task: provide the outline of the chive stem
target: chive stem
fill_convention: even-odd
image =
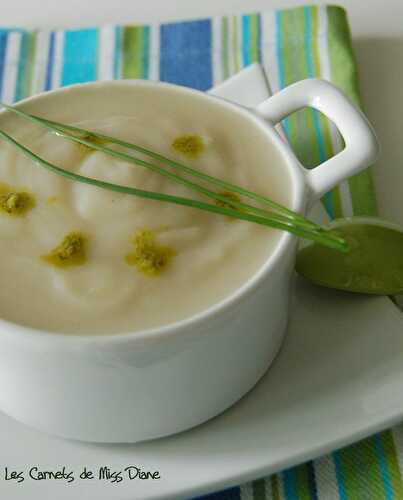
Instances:
[[[335,233],[327,230],[267,198],[227,182],[210,176],[136,145],[98,133],[48,120],[25,113],[18,109],[0,102],[7,109],[35,123],[45,126],[56,134],[122,160],[142,166],[156,172],[211,198],[229,203],[226,197],[151,163],[145,161],[66,132],[68,130],[96,137],[148,155],[148,156],[180,169],[185,172],[216,184],[264,203],[278,210],[281,213],[274,213],[232,199],[229,207],[210,204],[192,199],[144,190],[136,188],[111,183],[83,176],[57,166],[40,157],[5,132],[0,130],[0,137],[12,144],[32,160],[51,171],[66,178],[117,192],[176,204],[200,209],[211,212],[228,216],[287,231],[299,236],[342,251],[347,251],[348,247],[345,241]]]
[[[212,183],[216,185],[267,205],[294,221],[298,221],[304,226],[318,229],[319,226],[306,218],[264,196],[218,178],[209,175],[176,161],[163,156],[157,153],[140,146],[109,136],[100,133],[70,125],[64,124],[26,113],[12,106],[5,104],[0,101],[0,105],[24,118],[28,119],[35,123],[41,124],[52,131],[66,138],[104,152],[116,151],[106,148],[102,151],[102,146],[92,143],[84,142],[79,138],[73,135],[63,133],[63,129],[73,131],[85,136],[90,135],[103,140],[131,149],[162,162],[166,165]],[[124,159],[142,166],[154,167],[154,170],[159,167],[150,164],[139,159],[126,155]],[[256,213],[262,213],[262,209],[237,202],[240,203],[238,208],[247,208],[251,209]],[[210,191],[210,195],[205,192],[206,196],[217,195],[211,197],[225,201],[220,197],[215,197],[219,194]],[[164,175],[165,169],[158,171]],[[231,203],[236,206],[235,202]]]

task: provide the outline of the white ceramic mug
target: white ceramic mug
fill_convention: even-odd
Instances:
[[[223,301],[192,317],[164,327],[127,334],[104,336],[72,336],[39,331],[0,320],[0,407],[4,412],[33,427],[68,438],[100,442],[133,442],[168,435],[196,426],[225,410],[251,389],[267,370],[279,350],[286,329],[291,277],[293,272],[297,239],[289,233],[283,233],[276,247],[260,270],[246,283]],[[305,80],[288,87],[253,109],[248,109],[196,91],[165,84],[134,81],[94,83],[64,88],[27,99],[18,105],[25,110],[63,121],[74,120],[84,105],[93,119],[96,114],[95,98],[112,111],[123,104],[118,95],[132,92],[134,103],[136,86],[151,86],[155,91],[193,94],[195,99],[206,99],[218,106],[230,107],[253,126],[265,130],[268,149],[276,148],[281,155],[284,171],[289,179],[289,192],[292,209],[302,212],[323,194],[347,177],[369,166],[376,159],[378,148],[376,138],[364,115],[337,89],[325,81]],[[345,150],[309,172],[303,168],[288,145],[273,127],[288,114],[307,106],[320,110],[336,124],[345,140]],[[17,118],[3,111],[0,115],[0,126],[7,118],[7,125]]]

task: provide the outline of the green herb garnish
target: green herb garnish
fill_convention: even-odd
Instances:
[[[19,217],[23,216],[32,209],[35,205],[35,200],[33,196],[29,193],[24,191],[17,191],[5,184],[0,183],[0,211],[12,216],[16,216]]]
[[[98,144],[101,145],[107,143],[108,141],[99,137],[98,137],[92,133],[88,133],[82,136],[81,137],[81,138],[94,144]],[[83,153],[88,153],[94,150],[92,147],[85,144],[78,144],[78,146]]]
[[[270,211],[238,201],[231,201],[231,208],[203,202],[198,200],[149,191],[102,181],[77,174],[57,166],[40,157],[5,132],[0,130],[0,136],[15,146],[22,152],[41,166],[57,174],[73,180],[117,192],[145,198],[173,203],[256,223],[262,225],[284,230],[299,236],[339,250],[344,252],[348,251],[348,245],[344,239],[332,231],[327,230],[312,222],[300,215],[268,198],[217,178],[213,177],[142,147],[108,136],[76,127],[48,120],[25,113],[17,108],[0,103],[6,108],[22,117],[47,128],[60,136],[130,163],[145,167],[210,198],[228,203],[227,198],[211,190],[158,166],[130,155],[87,140],[83,138],[89,134],[106,141],[144,154],[163,163],[164,167],[168,166],[197,178],[201,179],[264,204],[276,211]]]
[[[144,229],[137,232],[132,239],[132,243],[134,247],[133,251],[126,256],[126,262],[130,265],[135,266],[137,270],[149,276],[157,276],[167,268],[171,259],[176,253],[172,248],[158,244],[154,233],[148,229]]]
[[[235,193],[227,191],[222,192],[218,193],[219,195],[224,197],[229,201],[216,200],[216,205],[218,206],[232,208],[236,208],[236,206],[234,206],[233,202],[235,202],[239,203],[241,200],[239,196]]]
[[[71,232],[64,237],[61,243],[48,254],[41,257],[41,259],[50,264],[57,267],[63,268],[83,265],[86,261],[86,237],[82,234],[78,232]]]
[[[228,201],[217,200],[215,201],[216,205],[221,207],[237,209],[237,208],[234,204],[234,202],[239,203],[241,200],[238,194],[229,191],[226,191],[218,193],[219,195],[225,197]],[[236,220],[233,218],[230,218],[231,223],[232,222]]]
[[[184,135],[175,139],[172,144],[172,147],[175,151],[180,153],[187,157],[194,158],[198,157],[204,150],[204,144],[203,140],[200,136],[196,135]]]

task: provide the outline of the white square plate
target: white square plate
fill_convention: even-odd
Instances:
[[[172,437],[134,445],[97,445],[57,439],[30,429],[0,413],[0,497],[9,500],[65,500],[75,498],[87,500],[181,499],[220,489],[266,475],[340,447],[393,424],[403,417],[403,319],[400,312],[388,298],[371,298],[329,291],[311,286],[301,280],[296,280],[294,305],[286,341],[274,365],[256,387],[236,405],[222,415],[195,429]],[[217,88],[216,94],[251,106],[268,96],[267,84],[260,67],[254,66]],[[79,474],[84,466],[96,472],[100,466],[107,466],[114,472],[131,465],[147,470],[160,471],[161,480],[125,479],[117,484],[98,479],[88,480],[80,479]],[[64,465],[74,472],[75,480],[69,484],[62,480],[35,481],[28,476],[29,468],[36,466],[43,470],[58,470]],[[24,471],[25,479],[22,483],[4,480],[4,469]],[[316,207],[315,218],[323,217],[320,207]]]

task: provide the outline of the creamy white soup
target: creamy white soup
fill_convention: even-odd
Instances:
[[[270,255],[280,236],[280,232],[248,222],[189,208],[119,194],[64,179],[41,168],[10,146],[0,142],[0,272],[2,279],[0,290],[0,316],[4,319],[41,329],[72,334],[108,334],[137,331],[172,323],[202,311],[225,298],[250,279]],[[79,116],[78,125],[142,145],[208,173],[285,203],[286,199],[278,153],[269,146],[262,130],[228,111],[192,109],[189,103],[167,96],[162,110],[158,110],[158,101],[151,110],[149,99],[139,100],[131,116],[106,116],[91,120],[91,112],[85,121]],[[155,173],[60,138],[37,126],[24,123],[17,137],[47,160],[83,175],[143,189],[210,201],[206,198]],[[23,209],[18,213],[15,194],[25,196]]]

